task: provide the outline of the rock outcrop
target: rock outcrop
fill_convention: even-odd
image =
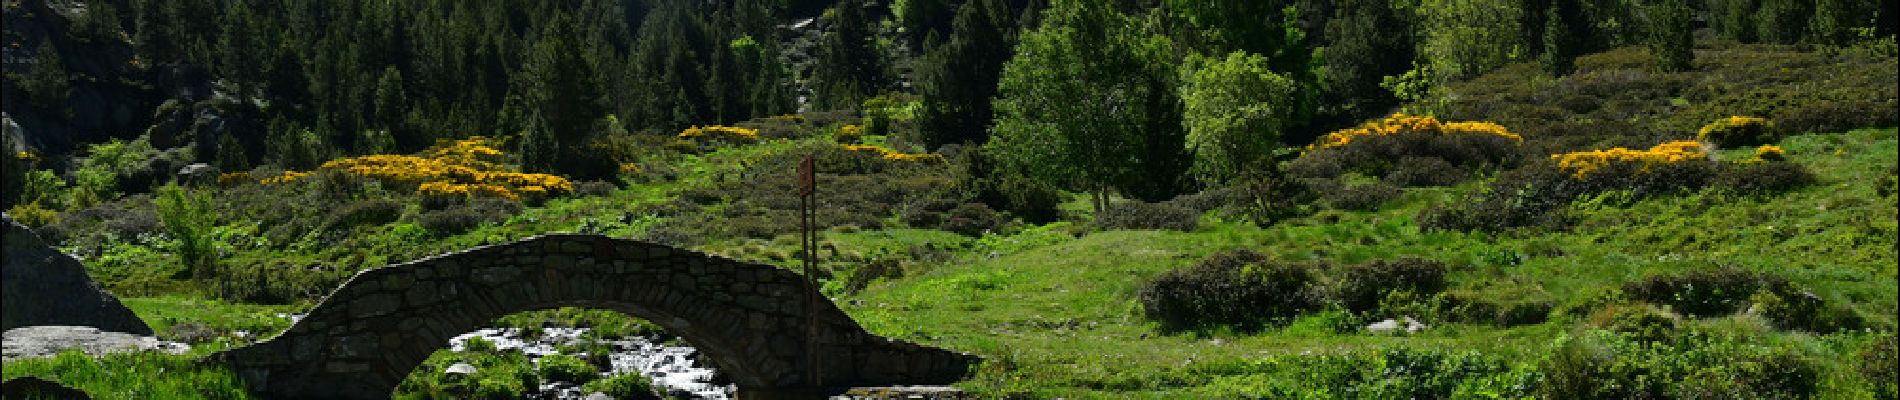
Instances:
[[[150,336],[154,330],[87,276],[84,266],[76,259],[46,244],[34,232],[5,215],[4,242],[0,250],[5,263],[0,266],[0,330],[10,330],[17,327],[51,325],[88,326],[104,331],[129,333]]]
[[[150,350],[178,354],[188,351],[190,347],[181,343],[162,341],[154,337],[115,332],[104,332],[92,327],[74,326],[32,326],[12,329],[0,334],[0,360],[10,361],[23,358],[54,356],[63,351],[75,350],[94,356],[112,353],[146,351]]]

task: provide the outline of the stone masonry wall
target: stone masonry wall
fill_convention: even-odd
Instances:
[[[807,290],[801,276],[773,266],[751,264],[660,245],[588,235],[548,235],[364,271],[351,278],[289,329],[268,341],[218,354],[217,358],[233,366],[255,391],[273,398],[387,398],[396,385],[434,350],[445,347],[452,336],[478,329],[491,320],[510,313],[566,306],[611,309],[649,320],[693,343],[740,386],[740,395],[809,392],[806,352]],[[868,333],[821,295],[817,300],[818,351],[821,388],[948,383],[960,379],[975,361],[974,356],[882,338]]]

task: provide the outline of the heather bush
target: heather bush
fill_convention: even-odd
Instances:
[[[1435,294],[1445,289],[1446,285],[1444,264],[1437,261],[1411,258],[1403,258],[1394,260],[1380,260],[1364,263],[1339,266],[1331,272],[1332,277],[1325,288],[1330,300],[1355,313],[1376,310],[1391,291],[1404,291],[1419,295]]]
[[[324,231],[345,231],[359,227],[381,225],[394,222],[400,218],[405,207],[402,203],[392,199],[384,198],[373,198],[352,202],[332,211],[320,229]]]
[[[1192,231],[1199,226],[1199,214],[1187,209],[1165,203],[1148,203],[1134,200],[1112,204],[1096,215],[1093,225],[1099,229],[1163,230]]]
[[[1761,290],[1782,290],[1790,285],[1785,278],[1732,268],[1706,268],[1681,273],[1652,275],[1623,285],[1622,291],[1634,299],[1669,306],[1674,311],[1688,315],[1705,317],[1728,314],[1741,310],[1751,295]]]
[[[1006,224],[1004,216],[981,203],[964,203],[951,210],[939,228],[948,231],[972,237],[979,237],[988,232],[1001,230]]]
[[[1217,325],[1230,325],[1246,329],[1253,329],[1287,320],[1303,312],[1316,309],[1321,305],[1314,274],[1309,267],[1272,261],[1260,254],[1245,250],[1234,250],[1214,254],[1189,267],[1166,272],[1143,285],[1138,295],[1145,317],[1160,322],[1166,329],[1186,329]]]
[[[486,224],[501,223],[520,211],[522,207],[519,203],[498,199],[476,199],[438,210],[425,211],[415,216],[415,222],[420,226],[439,235],[446,236],[458,234]]]
[[[1730,165],[1708,160],[1700,145],[1691,141],[1675,141],[1640,150],[1620,148],[1554,154],[1547,160],[1532,161],[1517,169],[1502,173],[1484,189],[1452,205],[1435,205],[1421,212],[1418,219],[1422,227],[1429,229],[1491,231],[1532,226],[1560,229],[1568,227],[1567,210],[1575,200],[1617,191],[1631,200],[1668,195],[1703,189],[1716,180]]]
[[[1590,330],[1578,336],[1559,338],[1552,352],[1537,364],[1544,376],[1537,393],[1540,398],[1803,398],[1815,395],[1820,382],[1820,369],[1815,360],[1794,352],[1745,342],[1745,338],[1696,330],[1678,333],[1659,341],[1642,340],[1627,334],[1604,330]]]
[[[1326,204],[1334,209],[1363,211],[1376,209],[1381,205],[1400,196],[1402,190],[1398,187],[1384,182],[1375,182],[1359,184],[1346,184],[1329,182],[1317,189]]]
[[[1784,193],[1816,183],[1817,178],[1802,165],[1783,161],[1762,161],[1726,165],[1719,174],[1714,177],[1711,186],[1728,193],[1747,196],[1764,196]]]

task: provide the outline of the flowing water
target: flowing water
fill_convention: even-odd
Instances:
[[[611,366],[610,371],[603,371],[603,378],[625,374],[638,373],[649,377],[656,388],[671,397],[678,396],[705,399],[730,399],[734,390],[732,385],[718,385],[710,382],[715,372],[711,365],[700,365],[694,348],[661,344],[642,337],[630,337],[617,340],[601,341],[612,349],[609,359]],[[486,328],[451,338],[451,351],[462,351],[465,342],[471,338],[480,337],[495,344],[498,349],[518,349],[529,358],[536,360],[543,356],[556,353],[556,347],[565,344],[578,344],[586,341],[581,338],[588,328],[545,328],[537,338],[524,338],[520,328]],[[539,392],[556,399],[580,399],[588,395],[572,384],[550,382],[542,385]]]

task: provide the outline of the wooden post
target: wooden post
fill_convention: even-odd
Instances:
[[[798,186],[801,203],[800,217],[801,221],[801,240],[804,275],[808,287],[806,308],[807,336],[805,353],[807,365],[808,385],[816,396],[821,390],[821,371],[819,367],[818,354],[819,350],[817,320],[819,288],[816,282],[814,272],[816,268],[816,244],[817,236],[813,228],[815,216],[815,174],[812,157],[806,156],[798,164]]]

